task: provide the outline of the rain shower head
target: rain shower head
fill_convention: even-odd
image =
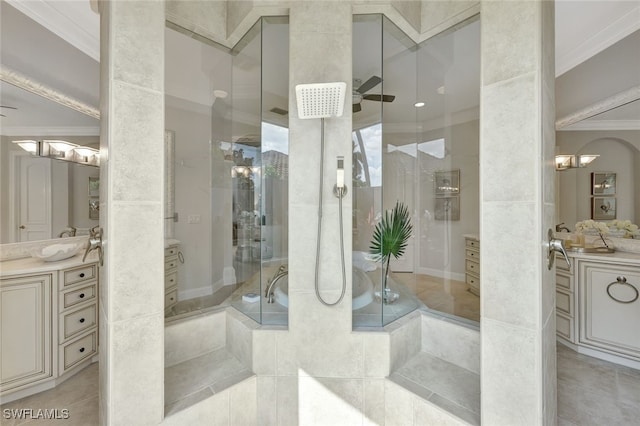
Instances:
[[[344,82],[332,82],[328,83],[303,84],[295,85],[298,113],[299,119],[325,118],[342,116],[343,112],[347,84]]]

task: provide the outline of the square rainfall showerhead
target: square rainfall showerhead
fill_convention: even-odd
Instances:
[[[347,86],[345,82],[332,82],[328,83],[300,84],[295,86],[298,112],[299,118],[304,119],[321,118],[338,117],[342,116],[344,108],[344,103]]]

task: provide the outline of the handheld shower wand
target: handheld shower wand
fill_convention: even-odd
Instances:
[[[315,289],[316,295],[320,302],[327,306],[334,306],[340,303],[344,297],[346,290],[346,276],[344,250],[343,231],[342,199],[346,193],[346,187],[344,183],[344,157],[338,157],[336,184],[334,188],[334,193],[339,199],[340,237],[342,276],[342,289],[340,297],[334,302],[328,302],[323,299],[319,289],[319,267],[322,226],[322,187],[324,179],[324,119],[331,117],[340,117],[343,112],[347,83],[341,82],[334,83],[302,84],[296,86],[296,95],[299,119],[321,118],[321,149],[320,158],[318,223],[315,270]]]

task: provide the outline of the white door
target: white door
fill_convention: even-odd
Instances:
[[[50,159],[27,156],[20,156],[15,159],[19,163],[17,180],[19,185],[18,198],[16,205],[18,210],[16,215],[17,221],[17,241],[31,241],[51,239],[51,172]]]

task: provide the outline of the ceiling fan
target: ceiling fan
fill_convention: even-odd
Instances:
[[[373,76],[363,83],[360,79],[354,79],[354,83],[353,86],[358,88],[353,90],[352,97],[352,108],[353,114],[362,110],[361,103],[364,100],[391,102],[396,98],[392,95],[376,94],[365,94],[383,81],[379,76]]]
[[[4,108],[16,110],[18,109],[16,107],[0,105],[0,108]],[[6,117],[5,115],[0,113],[0,116],[5,117]]]

